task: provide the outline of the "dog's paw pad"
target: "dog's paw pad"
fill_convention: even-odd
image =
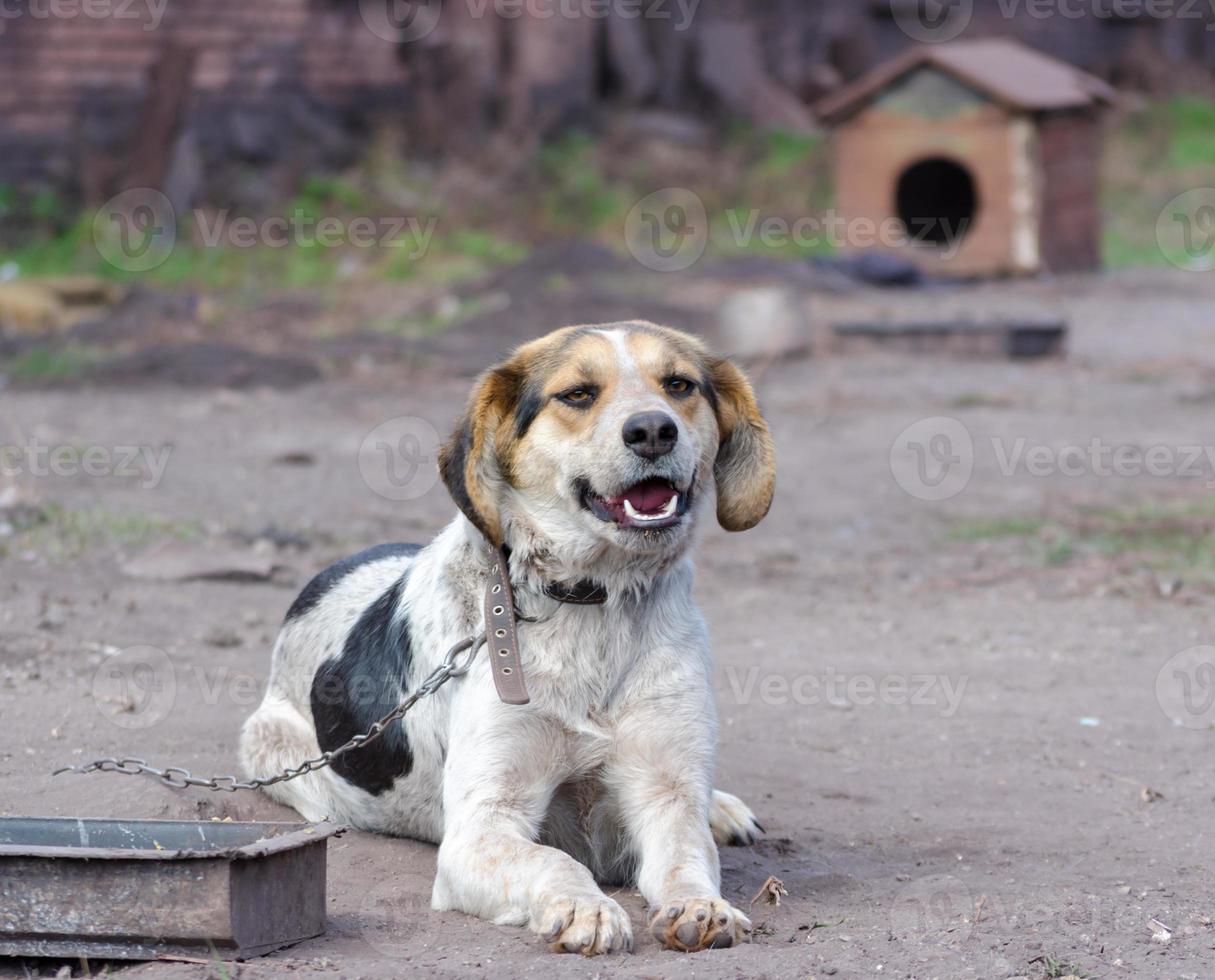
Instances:
[[[578,900],[562,899],[555,902],[541,915],[536,930],[554,952],[578,953],[587,956],[620,952],[631,952],[633,947],[631,925],[627,914],[616,902],[603,896]]]
[[[711,948],[727,948],[747,940],[751,931],[751,923],[744,914],[721,899],[690,899],[664,903],[651,919],[650,930],[655,939],[668,948],[688,952]]]
[[[736,796],[715,789],[712,796],[709,818],[710,827],[716,842],[721,846],[744,846],[754,844],[764,832],[761,826],[748,806]]]

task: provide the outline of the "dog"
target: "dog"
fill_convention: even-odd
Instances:
[[[270,776],[364,732],[428,676],[460,639],[480,634],[491,613],[507,617],[465,675],[451,679],[368,745],[338,757],[332,766],[264,790],[310,820],[332,819],[357,828],[439,843],[431,906],[530,928],[554,950],[592,955],[633,950],[630,916],[596,882],[636,885],[650,907],[649,931],[663,946],[682,951],[728,947],[749,938],[749,918],[721,897],[718,843],[752,844],[763,830],[742,800],[713,788],[716,724],[707,629],[692,599],[690,545],[714,488],[718,523],[731,532],[750,529],[767,514],[775,488],[773,440],[745,374],[690,335],[647,322],[568,327],[525,345],[478,379],[462,420],[439,454],[439,472],[460,512],[429,546],[384,545],[339,562],[309,583],[290,608],[277,641],[267,694],[241,732],[241,761],[249,776]],[[519,677],[492,661],[517,640]],[[517,696],[505,703],[496,686],[501,679]]]

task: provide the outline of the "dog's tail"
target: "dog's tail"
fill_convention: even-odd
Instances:
[[[313,724],[292,704],[271,690],[253,715],[247,719],[242,729],[240,744],[241,762],[247,776],[253,778],[273,776],[304,761],[321,755]],[[306,820],[342,819],[333,791],[329,773],[322,771],[263,788],[271,799],[296,809]]]

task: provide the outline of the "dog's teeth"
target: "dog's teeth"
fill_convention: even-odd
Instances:
[[[625,513],[630,519],[642,522],[662,520],[673,515],[678,504],[679,497],[677,493],[671,497],[661,511],[650,513],[644,513],[637,511],[630,501],[626,498],[623,503]]]

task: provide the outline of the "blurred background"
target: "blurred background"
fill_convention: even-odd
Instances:
[[[1215,442],[1215,4],[1197,0],[0,0],[0,719],[0,812],[206,819],[292,818],[257,796],[212,796],[108,776],[50,778],[56,765],[130,754],[208,774],[233,770],[238,729],[263,690],[276,628],[297,590],[326,563],[380,541],[427,541],[455,514],[434,462],[476,375],[516,344],[566,324],[645,318],[696,332],[748,369],[777,442],[780,474],[772,515],[744,536],[703,527],[695,589],[713,631],[722,732],[719,786],[748,800],[769,833],[756,847],[723,849],[724,894],[742,908],[773,873],[790,892],[779,908],[755,908],[755,943],[676,962],[646,940],[619,975],[1040,977],[1209,975],[1215,904],[1209,842],[1215,702]],[[240,975],[557,975],[527,933],[428,910],[433,848],[350,833],[331,850],[329,936],[241,969]],[[175,964],[155,976],[212,976],[208,966]],[[642,935],[642,901],[619,892]]]
[[[832,216],[849,223],[882,208],[901,218],[880,175],[859,174],[855,159],[833,160],[833,132],[854,120],[857,103],[841,119],[838,96],[877,74],[879,82],[916,50],[942,54],[977,40],[1005,37],[1113,87],[1094,96],[1091,126],[1072,105],[1050,130],[1030,134],[1071,169],[1059,192],[1028,205],[1064,227],[1064,240],[1039,263],[961,262],[956,270],[969,275],[1167,266],[1174,257],[1159,241],[1157,217],[1176,195],[1208,183],[1215,150],[1215,17],[1209,4],[1177,0],[888,0],[806,3],[729,0],[272,0],[256,4],[175,0],[7,0],[0,24],[0,278],[31,287],[0,290],[5,375],[16,381],[92,371],[126,350],[111,333],[47,346],[19,338],[77,319],[71,307],[117,303],[130,286],[172,294],[177,333],[161,341],[186,340],[180,306],[213,338],[290,342],[319,371],[361,355],[379,358],[415,351],[412,341],[491,314],[518,290],[569,318],[558,298],[593,255],[635,264],[630,248],[652,233],[714,259],[784,260],[799,265],[872,249],[858,229],[813,233],[805,225]],[[1006,106],[1041,73],[1038,65],[1007,64],[979,53],[970,59],[992,71],[997,87],[979,88],[979,99]],[[990,226],[1008,187],[1004,174],[977,174],[986,208],[971,215]],[[1215,234],[1205,196],[1184,208],[1200,238]],[[1027,118],[1040,118],[1053,104],[1048,83],[1021,102]],[[487,276],[522,265],[533,280],[486,289]],[[848,179],[877,183],[874,200],[858,206]],[[105,281],[51,284],[53,296],[34,288],[40,279],[84,275]],[[865,159],[903,154],[887,142],[856,151]],[[880,264],[861,273],[896,279],[907,270]],[[955,193],[928,170],[928,193]],[[895,109],[913,120],[942,109]],[[673,187],[690,198],[647,197]]]

